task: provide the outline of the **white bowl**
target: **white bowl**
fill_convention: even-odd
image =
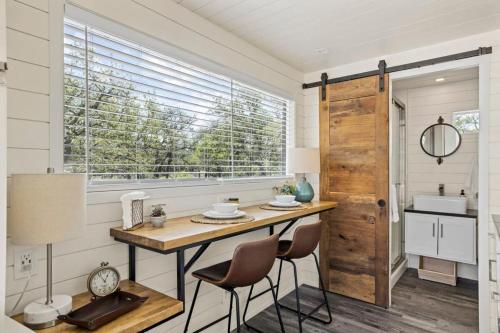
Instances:
[[[234,214],[237,210],[239,206],[239,204],[235,203],[214,203],[216,204],[212,204],[213,210],[221,214]]]
[[[296,198],[295,195],[276,195],[275,197],[276,201],[280,202],[281,203],[292,203],[295,199]]]

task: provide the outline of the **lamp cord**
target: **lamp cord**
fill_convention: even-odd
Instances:
[[[21,294],[15,304],[12,310],[11,311],[11,316],[15,314],[15,311],[21,301],[24,296],[25,293],[31,280],[32,276],[31,274],[31,270],[29,270],[28,273],[28,279],[23,289]]]

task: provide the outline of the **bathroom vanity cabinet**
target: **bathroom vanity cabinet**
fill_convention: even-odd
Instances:
[[[447,215],[443,213],[435,214],[431,212],[414,212],[407,209],[405,212],[405,253],[430,257],[469,264],[477,264],[476,257],[476,218],[472,215],[465,216]]]

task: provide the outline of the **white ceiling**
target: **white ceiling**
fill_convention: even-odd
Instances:
[[[300,70],[308,72],[365,59],[403,51],[500,28],[500,0],[310,0],[172,0],[198,14]],[[328,51],[325,55],[317,51],[322,49]]]
[[[410,89],[431,86],[437,86],[448,83],[470,80],[479,80],[479,72],[478,67],[473,67],[471,68],[461,69],[457,69],[435,72],[411,78],[396,80],[393,81],[393,90],[397,90]],[[435,82],[437,78],[443,78],[444,81]]]

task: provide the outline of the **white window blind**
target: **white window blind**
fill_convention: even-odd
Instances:
[[[84,25],[65,19],[64,34],[64,166],[66,172],[86,172],[91,182],[254,177],[282,176],[286,174],[286,144],[289,101],[223,76],[201,69]]]

